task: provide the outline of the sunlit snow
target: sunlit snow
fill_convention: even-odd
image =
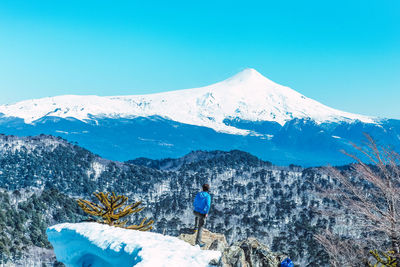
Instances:
[[[319,123],[329,121],[349,121],[359,120],[366,123],[372,123],[376,120],[371,117],[349,113],[331,108],[304,96],[288,87],[282,86],[271,81],[253,69],[246,69],[236,75],[224,81],[205,87],[145,95],[117,96],[104,97],[96,96],[86,96],[68,95],[23,101],[15,104],[0,106],[0,112],[5,116],[22,118],[27,123],[31,123],[40,118],[47,116],[53,116],[65,118],[72,117],[83,121],[92,119],[96,117],[117,118],[131,118],[139,116],[149,116],[156,115],[179,122],[188,124],[208,127],[220,132],[225,132],[235,134],[248,134],[249,131],[225,125],[222,121],[227,118],[236,118],[253,121],[274,121],[282,125],[293,118],[310,118]]]
[[[96,223],[64,223],[47,228],[47,236],[53,247],[58,261],[62,262],[68,267],[88,266],[97,267],[129,267],[133,266],[142,267],[164,267],[177,266],[206,267],[210,261],[214,259],[218,261],[221,255],[220,251],[214,251],[202,250],[197,246],[193,246],[175,237],[167,236],[150,232],[144,232],[113,227]]]

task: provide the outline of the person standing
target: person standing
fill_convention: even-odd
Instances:
[[[195,231],[197,228],[197,233],[195,243],[201,247],[203,247],[205,244],[201,242],[202,232],[208,213],[210,209],[211,201],[211,197],[209,193],[208,194],[210,187],[208,184],[203,184],[202,187],[203,191],[196,194],[193,204],[193,208],[194,208],[193,212],[195,216]]]

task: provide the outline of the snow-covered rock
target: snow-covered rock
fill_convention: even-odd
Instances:
[[[96,118],[126,118],[158,116],[182,123],[193,125],[208,127],[220,132],[225,132],[233,134],[249,134],[248,130],[239,129],[225,124],[224,119],[237,119],[252,121],[273,121],[282,125],[286,122],[295,118],[310,118],[318,123],[343,121],[348,122],[357,120],[367,123],[374,123],[375,118],[345,112],[331,108],[304,96],[288,87],[280,85],[268,79],[253,69],[246,69],[236,75],[226,80],[205,87],[145,95],[115,96],[104,97],[96,96],[86,96],[68,95],[38,99],[28,100],[9,105],[0,105],[0,116],[21,118],[27,123],[32,123],[41,118],[51,116],[65,118],[73,118],[84,121],[96,121]]]
[[[88,266],[97,267],[127,267],[136,266],[140,267],[185,266],[207,266],[212,259],[218,261],[221,255],[220,251],[208,251],[202,250],[197,246],[193,246],[175,237],[167,236],[150,232],[143,232],[113,227],[96,223],[64,223],[47,228],[47,233],[48,239],[53,246],[58,261],[62,262],[68,267]]]

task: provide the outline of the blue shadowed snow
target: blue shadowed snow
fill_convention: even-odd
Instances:
[[[155,233],[130,230],[94,223],[80,223],[74,224],[66,223],[57,225],[47,228],[48,239],[53,246],[58,261],[62,262],[68,267],[88,266],[95,267],[127,267],[136,266],[140,267],[161,266],[185,266],[198,267],[202,266],[206,267],[211,260],[220,258],[220,252],[216,251],[203,251],[197,246],[193,246],[175,237],[165,236]]]

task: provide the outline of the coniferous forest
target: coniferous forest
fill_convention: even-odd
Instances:
[[[141,200],[146,208],[141,212],[141,216],[155,219],[153,231],[177,236],[182,228],[193,227],[192,200],[205,181],[211,185],[212,207],[205,227],[213,231],[225,234],[229,242],[253,236],[270,246],[274,250],[286,253],[301,266],[311,265],[316,266],[327,264],[328,260],[323,249],[312,236],[320,230],[338,227],[334,219],[328,219],[317,212],[323,205],[330,205],[329,201],[313,193],[315,186],[327,186],[333,181],[318,168],[304,168],[297,166],[280,167],[241,151],[224,152],[220,151],[197,151],[178,159],[151,160],[142,158],[123,163],[105,160],[78,146],[56,137],[42,135],[37,137],[0,136],[0,256],[2,262],[24,263],[35,262],[50,266],[57,265],[45,232],[47,226],[62,222],[78,222],[88,219],[76,202],[77,198],[94,199],[92,193],[96,191],[104,191],[127,195],[132,202]],[[132,224],[139,218],[132,217]],[[346,224],[351,227],[351,221]],[[341,169],[346,171],[346,166]]]

